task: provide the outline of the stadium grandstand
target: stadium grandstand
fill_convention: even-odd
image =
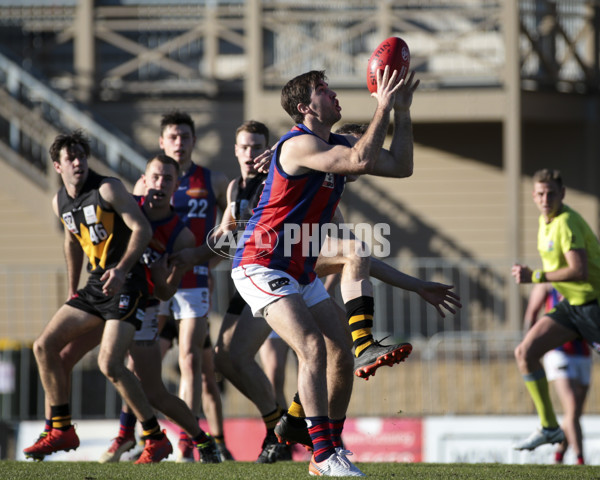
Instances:
[[[0,425],[43,418],[43,395],[30,345],[66,296],[66,276],[62,251],[62,230],[51,211],[50,200],[60,184],[46,152],[55,134],[82,127],[92,140],[92,168],[117,176],[132,187],[149,156],[157,152],[160,115],[175,107],[188,111],[196,121],[198,141],[195,158],[233,178],[237,168],[232,149],[236,126],[248,118],[265,122],[277,137],[292,126],[279,104],[280,89],[289,78],[310,69],[324,69],[342,105],[343,122],[367,123],[375,105],[366,88],[366,63],[374,47],[389,36],[401,36],[411,48],[411,67],[421,81],[412,106],[415,146],[415,173],[409,180],[361,179],[361,189],[348,186],[341,205],[348,223],[389,223],[392,254],[384,260],[412,275],[454,285],[464,304],[459,313],[442,318],[417,296],[376,282],[376,335],[412,342],[415,350],[404,365],[382,370],[369,382],[356,382],[349,416],[391,416],[401,409],[405,416],[444,415],[520,415],[534,413],[513,359],[513,350],[522,335],[522,316],[529,289],[516,287],[509,274],[514,261],[539,266],[536,246],[537,212],[529,200],[533,172],[543,167],[560,168],[569,188],[566,202],[578,210],[598,233],[600,226],[599,158],[600,154],[600,6],[597,1],[554,0],[332,0],[179,0],[74,0],[68,1],[0,0],[0,224]],[[117,418],[121,400],[97,370],[93,351],[78,366],[73,377],[73,417],[82,419]],[[216,331],[232,290],[227,264],[216,267],[211,328]],[[226,418],[257,416],[254,407],[227,384],[223,394]],[[600,372],[594,371],[587,412],[600,414]],[[174,386],[178,378],[169,356],[163,376]],[[295,391],[292,361],[288,397]]]

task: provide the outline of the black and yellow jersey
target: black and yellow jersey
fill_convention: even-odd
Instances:
[[[64,225],[78,240],[89,261],[88,266],[88,272],[95,274],[101,274],[106,270],[116,266],[126,250],[132,231],[127,227],[122,219],[101,197],[99,193],[99,187],[110,177],[102,176],[89,169],[88,177],[81,191],[76,198],[70,197],[63,186],[59,191],[57,197],[59,215]]]

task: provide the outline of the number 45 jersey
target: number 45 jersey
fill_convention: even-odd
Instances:
[[[196,246],[204,244],[208,234],[215,226],[217,209],[216,200],[211,181],[211,171],[193,163],[186,173],[180,179],[180,184],[173,196],[171,202],[175,212],[196,237]],[[180,288],[203,288],[208,287],[208,264],[194,266],[193,270],[186,273],[181,282]]]
[[[102,275],[104,271],[117,265],[125,251],[132,231],[126,226],[122,219],[102,198],[99,193],[100,185],[109,178],[98,174],[90,169],[88,173],[88,177],[79,195],[75,198],[70,197],[63,186],[57,194],[58,211],[62,222],[66,227],[78,240],[89,261],[87,268],[89,273]]]

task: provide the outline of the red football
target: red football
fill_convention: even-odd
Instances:
[[[371,93],[376,92],[377,88],[377,70],[384,70],[386,64],[390,66],[391,71],[398,70],[400,79],[404,79],[408,73],[410,62],[410,51],[405,41],[398,37],[389,37],[378,45],[372,54],[368,62],[367,75],[367,84],[368,88]]]

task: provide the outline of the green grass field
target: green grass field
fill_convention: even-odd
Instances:
[[[307,462],[284,462],[268,465],[260,465],[244,462],[234,462],[217,465],[191,464],[179,464],[172,462],[148,465],[136,465],[126,462],[115,464],[101,464],[93,462],[32,462],[0,461],[0,479],[5,480],[21,479],[94,480],[148,480],[152,479],[169,480],[191,479],[222,480],[229,479],[252,480],[272,480],[309,478]],[[592,466],[516,465],[494,464],[436,464],[414,463],[409,464],[393,463],[356,463],[369,478],[380,479],[441,479],[489,479],[508,480],[600,479],[600,467]]]

